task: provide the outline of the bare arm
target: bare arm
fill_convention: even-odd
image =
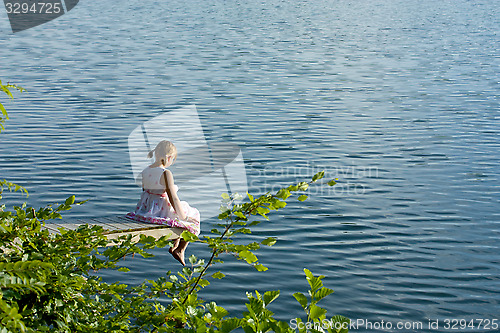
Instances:
[[[181,220],[186,220],[187,216],[182,208],[181,203],[174,188],[174,181],[172,173],[168,170],[165,170],[164,175],[161,180],[162,185],[165,185],[167,194],[170,202],[172,205],[175,211]],[[165,183],[167,184],[162,184]]]

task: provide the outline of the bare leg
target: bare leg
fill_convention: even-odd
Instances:
[[[171,245],[173,246],[169,248],[169,253],[171,253],[172,254],[175,249],[179,246],[180,241],[180,237],[175,240],[173,245]]]
[[[185,266],[184,255],[185,257],[185,250],[187,247],[189,243],[183,239],[181,239],[178,246],[172,251],[172,256],[177,260],[184,266]]]

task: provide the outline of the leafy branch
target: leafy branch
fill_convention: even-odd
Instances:
[[[26,91],[25,89],[17,85],[8,83],[4,85],[0,79],[0,90],[7,94],[10,99],[14,99],[11,89],[16,89],[22,92]],[[8,114],[5,108],[1,102],[0,103],[0,109],[1,113],[0,118],[0,132],[4,129],[3,122],[4,124],[5,120],[9,119]]]
[[[28,197],[28,191],[23,187],[19,185],[15,184],[4,179],[0,181],[0,201],[2,198],[2,194],[5,187],[10,191],[19,191],[24,192]],[[14,98],[12,93],[9,89],[16,89],[22,92],[27,90],[21,87],[14,84],[7,83],[5,86],[0,79],[0,90],[7,94],[10,99]],[[0,101],[0,112],[1,110],[0,119],[0,134],[4,128],[3,124],[5,120],[9,119],[8,114],[5,108]],[[0,211],[3,211],[3,206],[0,206]]]
[[[294,192],[304,192],[308,190],[309,186],[324,177],[324,170],[314,175],[311,181],[298,183],[279,190],[274,194],[266,193],[255,199],[251,194],[247,193],[248,198],[250,202],[232,205],[236,197],[232,198],[226,194],[221,195],[225,201],[222,211],[218,218],[227,222],[218,224],[218,228],[223,228],[222,232],[218,229],[212,229],[211,233],[218,235],[218,237],[205,236],[203,240],[186,231],[181,236],[186,240],[191,242],[196,241],[207,244],[212,250],[211,256],[201,272],[192,284],[183,299],[181,304],[185,305],[189,297],[197,288],[206,275],[208,269],[222,253],[229,253],[234,255],[252,265],[259,271],[266,271],[268,268],[258,262],[258,258],[253,251],[259,249],[260,245],[273,246],[276,242],[276,238],[272,237],[267,238],[259,243],[254,242],[243,245],[235,245],[231,236],[238,233],[251,234],[251,227],[261,223],[261,221],[250,221],[251,217],[258,215],[269,221],[268,215],[272,210],[276,211],[283,208],[287,205],[286,201]],[[224,273],[216,272],[211,276],[218,279],[224,277]],[[302,193],[297,199],[302,202],[309,197]],[[330,187],[336,184],[335,180],[331,180],[327,183]],[[217,259],[217,262],[222,263],[222,260]]]
[[[267,193],[255,199],[248,193],[249,203],[234,204],[235,197],[223,196],[226,209],[219,215],[223,220],[218,229],[211,230],[214,236],[207,236],[200,240],[188,233],[182,235],[188,239],[205,243],[211,250],[211,259],[207,262],[194,256],[189,257],[190,267],[186,266],[177,275],[167,271],[166,276],[131,287],[121,283],[107,283],[94,273],[104,269],[114,269],[125,272],[130,269],[118,263],[127,256],[137,254],[146,257],[153,256],[146,250],[168,246],[169,240],[164,237],[157,239],[142,235],[139,241],[132,241],[131,236],[123,236],[113,241],[115,245],[110,247],[101,227],[84,225],[75,230],[60,229],[60,234],[50,234],[43,226],[46,220],[61,218],[61,214],[77,203],[74,196],[69,197],[63,204],[41,208],[37,210],[24,204],[13,211],[0,211],[0,248],[3,253],[0,257],[0,323],[9,330],[27,332],[44,331],[46,327],[52,327],[57,331],[84,332],[89,331],[142,332],[230,332],[240,327],[246,332],[294,332],[287,323],[276,320],[267,306],[279,297],[279,291],[247,293],[248,300],[247,309],[242,318],[228,317],[228,311],[213,302],[204,304],[195,292],[211,283],[206,279],[208,268],[215,263],[222,263],[220,256],[224,253],[232,254],[261,271],[267,269],[258,260],[254,253],[262,245],[272,246],[277,238],[269,237],[261,241],[240,245],[234,244],[234,237],[241,233],[251,233],[251,228],[260,221],[249,221],[258,215],[266,220],[269,212],[286,207],[286,201],[293,193],[306,191],[310,184],[322,178],[323,174],[319,173],[309,182],[301,182],[283,189],[274,194]],[[332,292],[321,285],[321,277],[316,278],[306,271],[306,275],[310,285],[311,302],[304,304],[302,296],[295,296],[300,304],[304,305],[309,321],[325,316],[326,310],[320,310],[316,303]],[[166,296],[172,301],[166,307],[158,300]],[[221,271],[210,274],[215,280],[225,277]],[[302,200],[304,195],[300,193],[297,199]]]

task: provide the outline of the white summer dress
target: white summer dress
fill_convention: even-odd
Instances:
[[[138,221],[155,224],[166,225],[185,229],[196,235],[200,234],[200,214],[198,210],[192,207],[185,201],[181,201],[181,205],[187,217],[187,221],[181,220],[171,204],[164,187],[160,181],[163,176],[165,169],[160,167],[152,168],[148,167],[142,171],[143,192],[137,206],[135,212],[131,212],[126,215],[127,217]],[[174,187],[175,192],[179,191],[176,184]]]

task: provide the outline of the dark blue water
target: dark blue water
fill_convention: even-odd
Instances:
[[[236,313],[244,309],[245,290],[280,290],[282,294],[272,309],[282,321],[302,314],[291,293],[308,289],[302,269],[325,275],[324,283],[336,292],[322,302],[331,315],[342,314],[354,319],[424,322],[424,332],[429,319],[439,319],[442,332],[445,318],[496,319],[500,311],[500,199],[499,172],[500,18],[498,1],[389,1],[318,1],[298,2],[266,0],[260,2],[194,1],[82,1],[71,12],[50,23],[12,35],[5,12],[0,11],[0,79],[24,86],[29,92],[17,95],[14,103],[2,99],[11,114],[5,132],[0,135],[0,175],[29,188],[31,205],[38,206],[61,201],[71,194],[90,202],[67,213],[69,217],[122,215],[134,207],[140,193],[133,180],[128,156],[127,137],[136,126],[163,113],[196,104],[207,140],[234,143],[242,148],[251,192],[260,193],[307,177],[324,168],[328,178],[339,177],[339,184],[333,188],[313,187],[310,199],[272,216],[271,222],[255,228],[254,237],[277,236],[279,243],[260,252],[260,261],[270,269],[262,274],[230,258],[223,269],[228,278],[214,282],[202,294]],[[157,251],[155,259],[126,259],[135,270],[124,275],[106,273],[106,278],[134,284],[178,267],[165,251]],[[208,255],[201,246],[193,245],[188,250],[202,257]],[[216,220],[203,220],[203,232],[209,232]],[[9,194],[6,203],[19,202],[20,198]]]

